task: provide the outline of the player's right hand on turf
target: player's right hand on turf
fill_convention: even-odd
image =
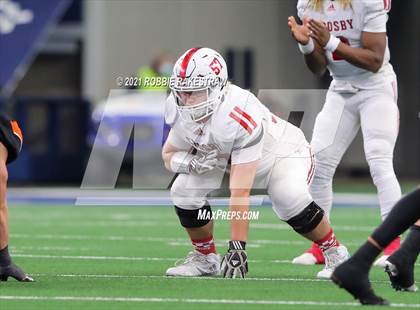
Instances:
[[[218,161],[217,156],[218,156],[218,152],[217,150],[213,150],[208,153],[204,155],[199,156],[199,155],[194,156],[189,165],[190,165],[190,171],[193,173],[200,175],[209,171],[213,170],[216,166]]]
[[[221,272],[224,278],[245,278],[248,271],[247,254],[245,250],[242,242],[238,241],[229,241],[229,249],[223,258],[221,264]]]
[[[288,17],[288,24],[291,30],[292,35],[297,42],[303,45],[304,45],[308,44],[310,36],[310,31],[308,26],[309,24],[309,19],[305,17],[303,19],[303,24],[301,25],[298,24],[293,16]]]
[[[19,281],[24,282],[33,282],[34,280],[23,272],[18,266],[13,263],[9,264],[11,265],[4,266],[0,266],[0,281],[7,281],[9,276]]]

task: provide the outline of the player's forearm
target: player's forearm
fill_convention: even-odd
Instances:
[[[365,48],[355,48],[343,43],[340,43],[337,48],[335,52],[336,55],[342,58],[353,65],[366,70],[370,71],[374,73],[378,72],[381,67],[382,67],[384,55]]]
[[[231,190],[231,194],[229,210],[231,213],[231,240],[245,241],[246,243],[248,237],[249,221],[245,215],[249,210],[250,190],[246,189],[241,190]]]
[[[171,166],[171,159],[173,155],[176,152],[162,152],[162,157],[164,164],[165,168],[170,171],[172,171]]]
[[[326,72],[327,66],[327,60],[323,51],[324,50],[320,50],[318,46],[316,46],[314,51],[310,54],[304,56],[305,60],[305,62],[310,71],[315,74],[319,76],[321,76]]]

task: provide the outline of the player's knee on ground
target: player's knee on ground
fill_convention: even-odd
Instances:
[[[183,209],[175,206],[175,210],[179,218],[181,225],[186,228],[195,228],[202,227],[209,223],[211,220],[212,215],[212,211],[210,205],[206,202],[201,208],[195,209]]]
[[[322,220],[324,216],[324,211],[314,202],[310,203],[304,210],[297,215],[290,219],[286,221],[295,231],[301,234],[305,234],[310,232],[314,230]]]

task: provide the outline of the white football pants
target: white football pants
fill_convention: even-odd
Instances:
[[[397,104],[397,84],[395,80],[393,83],[383,84],[382,88],[361,90],[354,94],[334,92],[330,89],[327,94],[325,105],[316,118],[311,145],[316,157],[317,163],[314,178],[310,190],[315,202],[329,215],[332,204],[332,180],[337,167],[343,155],[361,127],[363,136],[365,154],[373,181],[377,189],[382,218],[384,219],[401,196],[401,190],[393,169],[393,153],[399,126],[399,112]]]

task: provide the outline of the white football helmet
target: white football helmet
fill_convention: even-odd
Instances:
[[[192,48],[187,51],[179,58],[175,64],[170,82],[170,88],[177,104],[177,109],[182,119],[189,121],[199,122],[210,116],[224,99],[224,95],[226,90],[228,76],[226,63],[222,56],[214,50],[207,48]]]

